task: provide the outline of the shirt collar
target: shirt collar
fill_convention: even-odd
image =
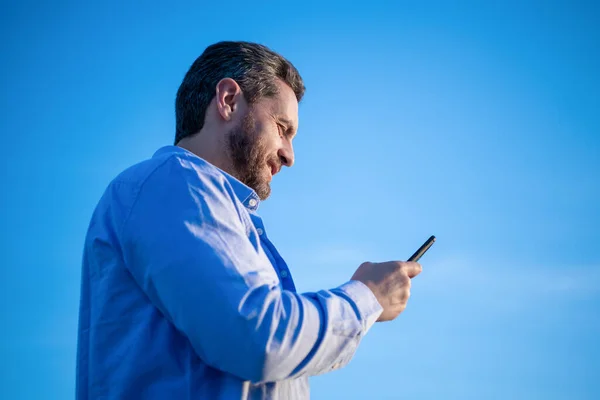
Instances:
[[[223,175],[228,181],[232,187],[239,201],[243,203],[245,207],[253,211],[257,210],[260,203],[260,199],[254,190],[240,181],[236,178],[193,153],[188,150],[178,146],[165,146],[155,151],[153,158],[164,154],[173,153],[186,154],[197,159],[208,168],[213,168]]]

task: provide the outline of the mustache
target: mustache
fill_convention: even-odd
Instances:
[[[282,162],[279,156],[272,156],[268,158],[267,163],[270,164],[274,165],[276,167],[276,171],[280,171],[282,168],[283,163]]]

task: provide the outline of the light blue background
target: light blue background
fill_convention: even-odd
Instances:
[[[187,69],[208,44],[225,39],[259,41],[284,54],[299,68],[308,89],[300,108],[300,129],[295,144],[297,164],[275,178],[272,197],[260,209],[270,234],[288,262],[300,291],[334,287],[348,280],[360,262],[405,259],[432,233],[439,239],[423,259],[424,272],[415,280],[408,310],[395,321],[374,325],[347,368],[312,379],[312,399],[600,399],[600,249],[598,227],[600,220],[600,8],[591,1],[489,2],[310,2],[165,2],[128,4],[119,1],[73,2],[3,2],[0,20],[2,169],[0,280],[0,399],[68,399],[74,395],[76,332],[82,245],[90,215],[105,186],[120,171],[174,140],[174,95]]]

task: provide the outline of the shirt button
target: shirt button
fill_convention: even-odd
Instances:
[[[288,272],[286,270],[282,270],[281,272],[280,270],[280,275],[282,278],[286,278],[288,276]]]
[[[258,235],[263,235],[264,232],[263,229],[259,228],[257,228],[257,231]]]
[[[257,203],[256,199],[253,199],[253,198],[249,200],[249,205],[250,207],[254,207],[258,204]]]

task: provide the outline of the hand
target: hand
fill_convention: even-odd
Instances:
[[[389,321],[395,319],[406,308],[408,300],[410,296],[411,279],[416,276],[421,272],[422,268],[420,264],[415,262],[411,262],[389,261],[391,262],[376,263],[366,262],[361,265],[350,279],[360,281],[369,287],[384,310],[377,321]]]

